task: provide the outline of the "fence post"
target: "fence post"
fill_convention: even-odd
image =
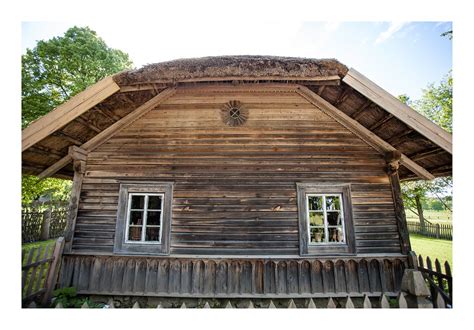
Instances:
[[[418,270],[418,264],[416,254],[414,251],[409,251],[408,256],[408,260],[409,268],[416,270]]]
[[[406,298],[408,308],[433,308],[433,304],[426,298],[430,295],[430,291],[427,286],[421,272],[417,270],[409,269],[405,269],[402,279],[401,288],[401,292],[406,294],[405,298]]]
[[[48,208],[48,209],[43,212],[43,218],[41,227],[41,231],[40,240],[43,241],[48,240],[50,236],[49,234],[50,230],[50,226],[52,214],[52,207],[49,203]]]
[[[57,279],[59,272],[61,261],[62,254],[64,246],[64,237],[59,237],[56,242],[53,253],[53,259],[50,265],[47,275],[45,285],[45,292],[42,301],[43,305],[47,306],[50,302],[52,295]]]
[[[437,222],[436,227],[436,238],[439,239],[440,237],[440,226]]]

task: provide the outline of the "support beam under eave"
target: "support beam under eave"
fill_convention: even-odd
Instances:
[[[126,127],[147,113],[170,97],[175,94],[177,88],[168,88],[157,95],[136,109],[95,136],[91,139],[80,146],[80,148],[88,152],[93,150],[104,143],[120,130]],[[64,157],[43,171],[37,176],[41,179],[51,176],[69,163],[73,159],[69,154]]]
[[[113,94],[120,90],[120,88],[111,77],[107,77],[91,86],[82,92],[76,95],[69,100],[42,117],[33,122],[22,131],[22,152],[35,144],[64,126]]]
[[[385,155],[388,152],[398,150],[362,125],[328,102],[306,87],[299,85],[296,92],[322,111],[340,123],[380,153]],[[402,153],[400,163],[418,176],[424,179],[430,180],[435,178],[431,173],[410,159]]]

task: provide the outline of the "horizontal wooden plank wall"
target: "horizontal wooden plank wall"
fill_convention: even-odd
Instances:
[[[293,260],[243,259],[202,259],[149,257],[68,255],[64,257],[59,283],[60,287],[74,286],[80,294],[140,295],[151,296],[216,297],[305,297],[344,296],[379,295],[383,293],[395,295],[400,291],[401,281],[406,264],[406,258],[359,258],[326,260],[308,259]]]
[[[333,183],[351,184],[357,249],[357,253],[400,253],[400,248],[389,180],[384,171],[385,162],[378,153],[338,123],[318,110],[294,92],[235,91],[212,89],[179,90],[177,94],[89,154],[80,202],[73,251],[89,251],[112,252],[120,180],[139,180],[170,181],[175,182],[171,240],[171,254],[224,254],[297,255],[299,251],[297,215],[296,182]],[[248,121],[241,127],[230,127],[221,122],[220,111],[222,105],[231,100],[239,100],[249,111]]]

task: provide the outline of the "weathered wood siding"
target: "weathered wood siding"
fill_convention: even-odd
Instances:
[[[201,259],[154,257],[90,256],[65,256],[59,280],[59,287],[75,286],[80,294],[100,294],[125,295],[203,297],[292,297],[355,296],[364,294],[377,295],[384,293],[395,295],[400,291],[401,281],[406,264],[406,258],[362,258],[316,259],[309,258],[292,260],[284,259]]]
[[[244,254],[295,255],[299,254],[296,188],[295,182],[334,183],[351,183],[357,253],[401,253],[389,179],[384,170],[385,162],[379,154],[349,131],[293,92],[233,91],[213,87],[209,90],[201,89],[180,90],[176,95],[89,154],[82,189],[73,247],[73,251],[112,251],[120,180],[158,180],[174,182],[173,214],[171,228],[171,254]],[[220,107],[230,100],[240,100],[249,111],[249,118],[244,126],[230,127],[221,122]]]

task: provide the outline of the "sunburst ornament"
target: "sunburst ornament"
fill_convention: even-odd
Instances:
[[[248,117],[248,110],[244,108],[240,101],[232,100],[223,105],[221,112],[221,116],[224,123],[232,127],[239,126],[243,125],[246,121]]]

